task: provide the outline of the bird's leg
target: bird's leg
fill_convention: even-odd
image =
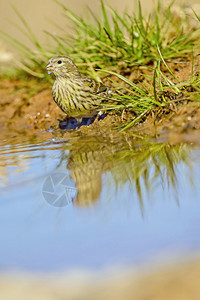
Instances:
[[[100,120],[100,119],[103,114],[102,110],[101,112],[100,110],[97,115],[98,120]]]
[[[93,122],[94,124],[98,122],[98,121],[104,118],[105,114],[104,112],[100,111],[99,111],[95,117],[94,121]],[[102,117],[103,115],[103,118]]]
[[[83,118],[76,118],[77,122],[76,130],[78,130],[82,125],[81,124],[83,120]]]
[[[92,118],[93,119],[91,123],[92,123],[96,124],[99,120],[99,113]]]

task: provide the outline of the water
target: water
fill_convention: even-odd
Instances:
[[[67,139],[52,139],[46,140],[41,134],[39,138],[33,139],[15,139],[9,144],[7,140],[1,142],[0,149],[0,185],[1,189],[0,210],[0,239],[1,243],[0,254],[0,271],[11,270],[42,271],[57,271],[78,268],[85,268],[96,269],[119,265],[126,266],[148,262],[153,259],[167,255],[186,255],[198,251],[200,247],[199,222],[200,194],[198,185],[200,169],[199,159],[200,150],[192,145],[182,144],[173,145],[155,142],[148,138],[134,137],[124,135],[108,137],[77,136]]]

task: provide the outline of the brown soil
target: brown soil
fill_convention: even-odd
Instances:
[[[8,274],[0,276],[0,281],[1,299],[8,299],[12,300],[19,299],[31,299],[53,300],[62,299],[69,300],[73,299],[90,300],[112,300],[110,299],[120,300],[124,299],[129,300],[135,299],[140,300],[198,300],[200,293],[199,279],[200,273],[200,259],[194,259],[194,260],[173,265],[162,267],[145,269],[143,273],[140,269],[117,269],[106,271],[102,271],[98,273],[93,272],[79,272],[77,271],[72,273],[41,276],[30,274]]]
[[[57,106],[52,99],[51,92],[51,85],[43,82],[41,87],[39,81],[29,81],[1,79],[0,88],[1,92],[0,97],[1,108],[0,113],[0,119],[1,133],[2,137],[20,133],[31,135],[47,130],[52,127],[56,129],[59,127],[59,121],[66,117]],[[163,141],[178,142],[184,141],[199,143],[198,138],[200,130],[200,106],[199,102],[185,100],[185,94],[179,95],[180,100],[170,91],[168,91],[169,105],[167,109],[157,110],[146,117],[143,121],[131,128],[132,131],[142,134],[148,134],[156,137]],[[116,127],[120,127],[127,122],[131,120],[132,113],[124,111],[123,114],[119,113],[109,113],[103,120],[94,123],[89,126],[83,126],[77,131],[88,135],[107,134],[117,132]],[[190,59],[182,61],[179,59],[173,62],[168,62],[168,65],[182,83],[190,79],[191,75],[191,65],[192,63]],[[148,67],[140,67],[127,70],[125,65],[119,65],[120,72],[134,82],[140,84],[146,84],[146,79],[145,74],[151,75]],[[197,76],[200,70],[200,56],[196,56],[194,62],[194,76]],[[171,79],[172,79],[166,68],[162,65],[162,71]],[[185,91],[193,92],[191,85]],[[73,135],[76,133],[67,131],[66,135]],[[112,79],[118,81],[114,75]],[[104,81],[107,81],[105,77]]]

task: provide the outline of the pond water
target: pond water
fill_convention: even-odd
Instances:
[[[186,255],[200,250],[200,232],[199,225],[200,195],[199,186],[200,164],[200,151],[198,147],[182,143],[173,145],[153,140],[149,138],[121,135],[117,137],[77,136],[70,138],[55,138],[45,139],[41,133],[39,139],[14,138],[0,142],[0,189],[1,193],[0,204],[0,239],[1,243],[0,252],[0,271],[11,270],[42,271],[57,271],[78,268],[96,269],[112,266],[127,266],[144,263],[166,255]]]

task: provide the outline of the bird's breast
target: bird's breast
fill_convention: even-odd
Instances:
[[[75,81],[65,80],[56,80],[54,84],[52,89],[53,99],[62,110],[64,112],[69,116],[76,117],[87,114],[91,109],[91,100],[88,93],[87,92],[82,90],[82,88],[81,83]]]

